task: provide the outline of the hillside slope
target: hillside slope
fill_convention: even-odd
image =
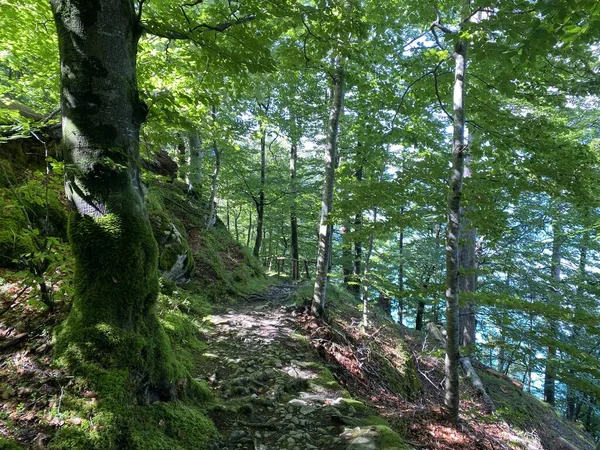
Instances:
[[[453,426],[443,410],[443,351],[431,336],[398,326],[374,309],[367,330],[360,327],[361,310],[353,296],[332,284],[328,292],[328,320],[313,319],[306,306],[313,288],[310,282],[295,284],[284,278],[267,280],[259,263],[234,241],[220,220],[206,232],[207,206],[198,196],[189,195],[181,182],[146,174],[148,211],[160,249],[161,289],[159,315],[183,374],[175,401],[137,405],[122,388],[120,373],[100,379],[91,374],[74,374],[69,366],[53,359],[53,330],[65,317],[70,306],[72,262],[65,236],[67,215],[62,192],[62,164],[52,162],[52,172],[46,178],[43,149],[28,142],[8,148],[0,146],[0,212],[2,219],[0,279],[0,448],[71,449],[289,449],[466,449],[593,450],[590,439],[541,402],[481,366],[479,372],[499,410],[493,415],[486,415],[483,403],[468,383],[462,383],[461,422]],[[46,285],[52,304],[42,302],[42,284]],[[47,261],[43,272],[33,273]]]

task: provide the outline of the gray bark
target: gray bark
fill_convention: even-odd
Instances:
[[[562,243],[560,210],[560,206],[556,212],[556,217],[552,220],[553,236],[551,262],[551,278],[557,290],[559,286],[561,274],[561,257]],[[555,405],[555,370],[554,366],[557,355],[557,345],[550,343],[547,348],[547,354],[544,378],[544,401],[553,406]],[[555,319],[549,319],[549,336],[552,340],[557,337],[559,331]]]
[[[210,229],[216,222],[216,200],[218,185],[218,178],[221,166],[221,152],[219,149],[215,138],[213,138],[213,152],[215,159],[215,164],[211,180],[211,187],[209,201],[209,213],[207,219],[207,229]],[[214,125],[216,121],[216,109],[213,104],[211,111],[212,120]]]
[[[345,68],[343,59],[338,55],[335,64],[333,79],[330,112],[328,124],[327,143],[324,160],[324,169],[325,177],[324,182],[319,231],[318,253],[314,291],[311,309],[313,314],[319,316],[323,315],[326,297],[327,275],[331,246],[330,247],[331,235],[330,216],[333,206],[335,167],[337,148],[337,140],[339,129],[339,121],[342,114],[344,91]]]
[[[260,156],[261,160],[260,165],[260,184],[258,198],[254,197],[253,198],[255,205],[257,214],[256,227],[256,236],[253,251],[253,255],[258,258],[262,244],[263,234],[264,208],[265,204],[265,192],[264,190],[265,186],[266,164],[266,126],[261,124]]]
[[[202,142],[197,131],[188,132],[187,141],[187,156],[186,160],[188,167],[186,174],[186,182],[188,186],[188,192],[191,194],[199,194],[202,184],[202,163],[203,155]]]
[[[297,280],[300,278],[299,257],[298,231],[297,218],[297,205],[298,201],[297,196],[297,168],[297,145],[295,142],[291,144],[290,155],[290,183],[292,200],[291,198],[290,224],[291,236],[291,255],[292,259],[291,276],[293,280]]]
[[[368,314],[369,292],[369,282],[368,280],[370,264],[370,260],[373,248],[374,240],[374,230],[372,230],[369,236],[369,241],[365,258],[362,277],[362,284],[361,282],[362,289],[363,317],[362,324],[363,328],[368,328]],[[373,225],[375,225],[377,221],[377,210],[374,211]]]
[[[352,292],[359,298],[360,292],[360,282],[362,270],[362,242],[357,238],[354,243],[354,256],[353,275],[351,287]],[[363,176],[363,165],[360,153],[360,143],[357,149],[357,158],[360,159],[358,169],[356,170],[355,177],[358,183],[362,182]],[[360,233],[362,222],[362,213],[355,214],[354,227],[355,232]]]
[[[403,319],[404,301],[403,297],[404,287],[404,231],[402,228],[399,234],[398,241],[400,256],[400,260],[398,268],[398,288],[399,292],[398,297],[398,323],[403,326]]]
[[[455,73],[455,79],[453,100],[454,110],[452,165],[452,173],[450,179],[450,191],[448,197],[448,218],[446,232],[446,317],[447,339],[445,366],[445,404],[453,420],[457,420],[459,412],[459,376],[458,372],[459,356],[459,338],[458,307],[459,248],[459,243],[461,212],[460,208],[463,182],[465,150],[465,124],[464,93],[466,69],[467,41],[459,39],[454,47]]]
[[[476,273],[477,269],[476,250],[476,233],[469,220],[461,217],[462,222],[461,229],[459,256],[460,273],[459,274],[459,292],[463,292],[474,293],[476,289],[477,277]],[[475,305],[469,300],[465,305],[459,308],[459,343],[461,347],[471,347],[475,345],[476,335],[476,316]]]

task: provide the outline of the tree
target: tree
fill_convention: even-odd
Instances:
[[[321,218],[319,228],[318,252],[314,291],[311,309],[314,314],[320,316],[324,314],[328,268],[331,255],[331,213],[333,205],[334,183],[337,143],[340,117],[342,113],[345,85],[345,61],[343,55],[339,54],[335,56],[334,69],[332,76],[331,102],[328,126],[327,143],[324,161],[325,167],[325,178],[323,188],[323,196],[321,206]]]
[[[69,236],[75,259],[75,293],[72,310],[59,335],[58,350],[74,361],[80,353],[83,358],[106,366],[127,367],[133,383],[146,398],[154,391],[162,398],[171,396],[171,390],[166,388],[174,376],[169,364],[168,341],[157,320],[156,305],[158,290],[157,247],[145,209],[139,171],[139,129],[146,116],[147,108],[139,96],[136,77],[136,47],[141,34],[139,18],[131,1],[72,2],[65,0],[52,0],[51,4],[55,18],[59,41],[63,140],[68,151],[69,170],[66,186],[66,194],[74,210],[70,221]]]
[[[464,102],[465,80],[467,61],[467,40],[460,37],[456,42],[453,55],[455,62],[455,79],[453,103],[453,122],[452,169],[450,180],[450,191],[448,195],[448,219],[446,229],[446,317],[447,339],[445,369],[446,373],[445,392],[445,404],[454,420],[458,420],[459,406],[459,378],[458,374],[459,354],[459,331],[458,308],[459,287],[458,283],[459,275],[459,247],[461,204],[462,186],[464,170],[464,161],[467,149],[465,142],[465,119]],[[463,17],[467,17],[470,2],[466,0],[463,6]]]

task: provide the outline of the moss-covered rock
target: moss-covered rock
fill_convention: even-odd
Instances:
[[[348,428],[342,435],[348,443],[346,450],[411,450],[412,448],[378,416],[375,424],[365,424],[352,428]]]

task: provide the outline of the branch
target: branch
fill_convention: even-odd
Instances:
[[[434,28],[431,28],[431,31],[433,35],[437,46],[441,48],[443,50],[445,50],[445,48],[440,42],[437,33],[436,33]]]
[[[422,75],[410,83],[406,88],[400,99],[399,103],[393,116],[391,120],[391,126],[388,134],[395,130],[394,122],[395,122],[399,113],[404,100],[407,95],[412,87],[417,83],[433,73],[437,69],[437,65],[435,69],[431,70]]]
[[[301,20],[303,25],[307,32],[307,34],[313,37],[318,41],[322,42],[326,42],[329,40],[333,40],[333,38],[325,39],[322,38],[314,34],[310,29],[304,18],[304,14],[301,14]]]
[[[436,96],[439,105],[450,121],[453,122],[454,118],[449,114],[444,106],[439,93],[438,82],[438,77],[437,70],[441,64],[441,61],[436,68],[435,68],[433,73],[434,77],[434,83]]]
[[[172,40],[188,40],[195,41],[194,33],[199,32],[210,31],[223,32],[236,25],[240,25],[254,20],[256,16],[252,15],[240,18],[233,22],[226,22],[215,25],[200,24],[190,29],[189,32],[184,32],[170,29],[160,30],[151,28],[145,24],[141,25],[142,31],[155,36]],[[190,25],[191,24],[184,11],[184,16]],[[197,31],[202,28],[205,29],[201,31]]]
[[[426,30],[419,35],[412,39],[407,43],[403,45],[402,49],[404,50],[416,41],[425,35],[429,30],[430,29]]]
[[[435,10],[436,16],[436,20],[431,24],[430,29],[434,32],[434,28],[438,28],[443,32],[447,34],[456,34],[456,32],[451,30],[440,23],[440,15],[439,11],[436,6]]]
[[[226,22],[213,26],[205,24],[201,24],[196,26],[197,27],[192,28],[192,31],[195,31],[201,28],[205,28],[207,30],[222,32],[235,25],[240,25],[254,20],[257,17],[253,15],[249,15],[238,19],[233,22]]]

